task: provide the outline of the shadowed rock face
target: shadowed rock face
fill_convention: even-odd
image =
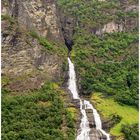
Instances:
[[[73,42],[74,41],[70,40],[65,39],[65,44],[67,47],[70,52],[72,50]]]
[[[60,9],[58,8],[60,19],[61,25],[62,29],[61,27],[62,32],[65,42],[65,44],[68,49],[68,51],[71,51],[72,49],[73,44],[74,45],[73,39],[74,31],[75,33],[74,28],[76,24],[76,21],[73,16],[72,18],[70,15],[68,16],[65,15],[65,11],[62,11],[65,9]]]
[[[92,109],[86,109],[86,113],[88,118],[90,128],[96,128],[95,122]]]

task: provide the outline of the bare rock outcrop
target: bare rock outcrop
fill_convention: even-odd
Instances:
[[[110,22],[104,25],[103,28],[98,29],[96,32],[97,36],[98,35],[105,33],[119,32],[123,31],[123,24],[119,24],[114,22],[113,20],[112,22]]]
[[[60,57],[55,53],[50,52],[41,45],[38,40],[34,38],[29,35],[29,31],[32,30],[36,31],[40,35],[46,37],[51,40],[59,40],[60,42],[63,40],[63,36],[61,35],[58,18],[54,1],[37,0],[37,1],[33,0],[29,1],[13,0],[2,1],[2,14],[3,18],[2,23],[2,54],[1,52],[2,58],[2,75],[6,77],[10,77],[11,79],[10,85],[8,87],[11,89],[16,91],[40,88],[43,83],[50,80],[57,81],[61,78],[63,74],[62,69],[62,65],[65,60]]]
[[[3,2],[2,5],[2,14],[8,14],[13,17],[16,17],[18,24],[23,27],[27,29],[34,30],[42,36],[57,40],[63,40],[63,37],[61,32],[61,28],[59,22],[59,18],[57,14],[58,13],[57,10],[55,2],[55,0],[8,0],[7,2]]]

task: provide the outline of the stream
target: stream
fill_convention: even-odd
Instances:
[[[80,111],[82,115],[81,119],[80,128],[80,132],[79,130],[77,136],[76,140],[110,140],[110,138],[109,134],[105,132],[102,128],[102,123],[100,117],[100,116],[97,111],[89,101],[81,99],[79,96],[77,89],[76,80],[76,75],[74,65],[71,61],[69,57],[68,59],[69,69],[69,75],[68,88],[71,92],[72,93],[73,99],[79,99],[80,103]],[[105,137],[105,139],[98,136],[99,135],[95,136],[97,138],[91,138],[90,133],[93,133],[90,131],[92,131],[89,125],[89,121],[86,113],[86,109],[88,109],[92,110],[94,118],[95,124],[96,127],[94,128],[98,131],[96,132],[101,132]]]

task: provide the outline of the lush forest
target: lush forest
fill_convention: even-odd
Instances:
[[[74,34],[73,39],[74,43],[72,53],[72,57],[74,62],[76,66],[77,74],[79,76],[80,90],[81,95],[90,95],[95,92],[100,92],[107,97],[110,97],[123,106],[123,104],[133,106],[138,109],[138,26],[134,26],[133,28],[129,27],[130,22],[122,31],[105,32],[97,34],[95,33],[99,28],[103,28],[104,25],[112,21],[120,23],[123,21],[126,22],[130,20],[134,20],[136,24],[138,17],[138,11],[125,11],[125,5],[119,1],[109,0],[104,1],[106,2],[98,1],[81,1],[77,0],[71,1],[65,1],[59,0],[58,4],[68,16],[73,17],[76,21],[76,25],[74,28]],[[134,133],[132,129],[133,125],[126,125],[122,126],[122,132],[126,135],[126,139],[138,139],[138,133],[137,129],[139,124],[134,124],[136,129]],[[128,3],[131,5],[137,5],[139,1],[133,1],[129,0]],[[133,133],[131,136],[131,132]]]
[[[98,91],[103,92],[110,95],[115,95],[116,100],[122,103],[133,105],[138,107],[138,50],[137,52],[138,46],[137,47],[138,40],[138,30],[136,26],[133,30],[127,30],[120,32],[106,33],[99,35],[94,34],[91,29],[95,28],[100,27],[110,21],[115,20],[124,20],[124,18],[135,18],[139,17],[137,12],[127,12],[123,11],[123,7],[120,6],[119,2],[115,1],[100,2],[96,1],[91,1],[87,2],[81,1],[60,1],[60,5],[65,9],[67,9],[67,14],[75,17],[73,18],[78,18],[78,24],[75,28],[75,33],[73,38],[74,42],[73,51],[73,55],[72,56],[77,68],[82,79],[81,84],[83,94],[89,94],[93,91]],[[112,14],[113,9],[115,9],[115,13]]]
[[[64,102],[62,97],[64,96],[64,91],[60,90],[58,86],[54,83],[47,83],[47,84],[43,86],[40,90],[32,92],[27,92],[15,95],[11,95],[10,91],[4,90],[2,90],[2,139],[5,140],[24,140],[22,139],[30,140],[37,139],[44,140],[49,139],[47,140],[52,140],[56,139],[59,140],[74,139],[75,137],[75,122],[73,117],[69,109],[64,107]]]

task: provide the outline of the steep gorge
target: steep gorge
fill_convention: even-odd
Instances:
[[[116,8],[107,10],[107,1],[101,2],[106,5],[100,8],[100,2],[94,3],[98,6],[90,4],[93,2],[80,1],[68,2],[61,0],[56,1],[54,0],[32,0],[28,1],[16,0],[4,0],[2,3],[2,87],[8,94],[4,95],[6,100],[10,94],[11,97],[29,94],[32,92],[40,90],[47,82],[55,82],[60,87],[54,89],[65,93],[60,98],[64,98],[64,107],[72,114],[69,118],[70,124],[66,125],[66,120],[64,119],[60,130],[65,133],[64,139],[74,139],[80,126],[80,118],[81,118],[79,102],[73,100],[67,89],[67,84],[68,76],[67,72],[68,68],[67,59],[67,47],[71,54],[71,58],[75,63],[78,80],[77,82],[80,96],[90,98],[89,94],[100,89],[105,92],[114,93],[111,88],[114,87],[111,85],[110,91],[106,90],[100,83],[104,83],[104,79],[100,79],[99,75],[104,73],[101,66],[104,63],[108,62],[112,59],[100,56],[104,53],[104,49],[100,51],[101,47],[98,49],[96,45],[98,38],[101,41],[107,38],[104,34],[127,32],[134,35],[138,25],[137,16],[137,6],[131,2],[127,4],[120,1],[120,9],[116,10],[118,7],[112,2],[111,6]],[[111,56],[115,60],[120,61],[127,60],[127,55],[131,55],[134,54],[137,58],[137,52],[136,39],[130,36],[131,42],[134,47],[128,48],[128,53],[122,54],[115,56],[111,50],[108,56]],[[107,132],[113,124],[110,124],[111,120],[103,120],[103,130],[104,128]],[[91,112],[87,110],[88,117],[91,127],[93,127],[93,116]],[[92,15],[95,19],[91,19],[88,9],[90,6],[98,12],[98,15],[93,9],[94,16]],[[119,18],[113,17],[117,12],[118,17],[122,11],[126,11],[127,15]],[[98,18],[102,11],[107,20],[103,21],[103,17]],[[96,37],[93,35],[98,35],[92,43],[92,38]],[[100,67],[95,66],[97,63]],[[129,15],[132,11],[133,15]],[[81,11],[86,6],[85,10]],[[7,135],[9,133],[4,131]],[[130,83],[129,78],[127,81]],[[116,49],[112,48],[110,49],[114,50]],[[68,128],[72,128],[69,131]],[[56,133],[55,131],[50,133]],[[112,139],[116,139],[114,136]],[[45,102],[41,100],[40,102]],[[107,52],[109,49],[106,49]],[[89,64],[93,63],[93,65]],[[130,77],[131,73],[129,73]]]

